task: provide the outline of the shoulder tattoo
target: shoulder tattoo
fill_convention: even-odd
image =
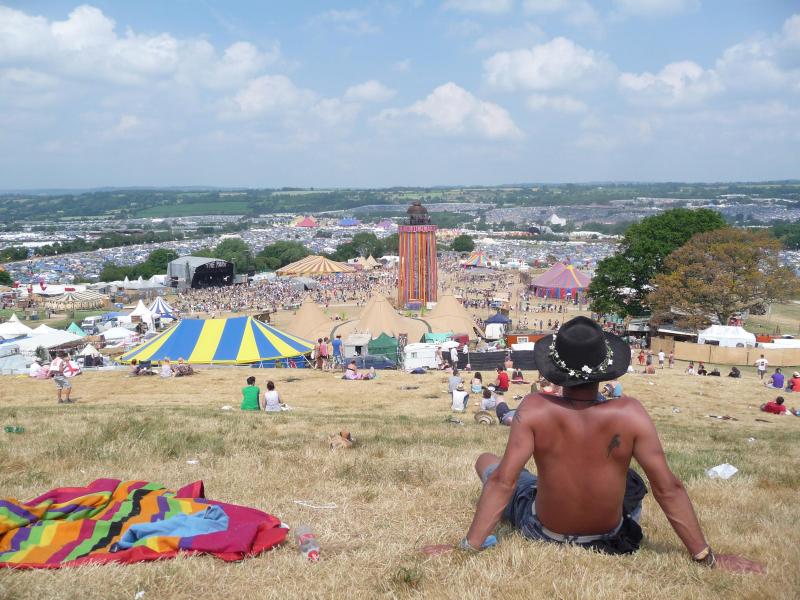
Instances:
[[[607,458],[609,458],[613,450],[621,446],[621,438],[619,433],[615,433],[611,439],[608,445],[607,452]]]

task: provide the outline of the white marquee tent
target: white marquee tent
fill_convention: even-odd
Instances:
[[[755,335],[738,326],[734,326],[712,325],[712,326],[699,332],[698,337],[698,343],[703,344],[717,342],[720,347],[753,347],[757,344]]]

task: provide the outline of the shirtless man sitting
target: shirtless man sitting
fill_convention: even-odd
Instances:
[[[656,429],[639,401],[626,395],[608,402],[598,402],[598,382],[620,378],[627,370],[631,358],[627,345],[617,336],[603,332],[597,324],[584,317],[577,317],[562,326],[559,332],[537,341],[533,355],[541,375],[563,388],[563,397],[541,392],[527,395],[513,418],[508,444],[502,458],[489,453],[480,455],[475,468],[484,485],[471,527],[458,547],[467,551],[478,551],[503,517],[529,538],[554,543],[572,543],[610,554],[634,553],[643,536],[638,523],[646,487],[628,465],[634,457],[648,476],[653,494],[692,558],[703,565],[735,571],[761,572],[764,567],[744,558],[714,553],[704,536],[684,486],[668,467]],[[532,455],[536,463],[538,476],[523,468]]]

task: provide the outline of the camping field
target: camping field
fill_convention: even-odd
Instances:
[[[568,598],[604,599],[635,598],[796,598],[800,585],[800,528],[797,524],[800,418],[766,416],[756,406],[774,396],[748,372],[743,379],[688,377],[679,369],[651,376],[629,375],[621,379],[626,392],[640,398],[653,415],[673,469],[685,481],[709,541],[718,552],[742,554],[765,563],[769,574],[744,576],[694,566],[650,494],[646,497],[642,522],[646,537],[642,551],[630,557],[607,557],[582,550],[527,541],[501,525],[499,546],[480,555],[450,554],[432,558],[417,552],[425,544],[458,542],[468,528],[480,488],[472,466],[479,451],[502,452],[508,432],[505,427],[476,425],[469,410],[462,426],[444,422],[450,414],[444,375],[383,372],[372,382],[345,382],[328,373],[289,370],[259,371],[242,368],[212,368],[186,379],[128,378],[125,371],[85,374],[73,380],[76,405],[56,405],[53,382],[3,376],[0,386],[0,424],[23,425],[24,434],[0,434],[0,496],[30,499],[53,487],[84,485],[99,477],[157,481],[173,489],[202,478],[209,498],[256,507],[276,515],[291,526],[307,522],[321,538],[322,560],[307,564],[292,543],[241,563],[226,563],[206,556],[124,566],[90,566],[49,571],[0,571],[0,598],[130,599],[143,590],[143,600],[205,598]],[[262,387],[273,377],[282,396],[295,410],[277,415],[238,412],[239,389],[252,373]],[[325,437],[341,429],[349,429],[358,442],[351,450],[330,451]],[[708,480],[703,470],[725,461],[737,466],[740,472],[728,481]],[[296,505],[295,500],[335,504],[335,508],[317,509]],[[738,421],[708,419],[709,413],[734,415]],[[800,405],[789,394],[788,405]]]

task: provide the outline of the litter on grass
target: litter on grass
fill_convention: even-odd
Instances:
[[[721,479],[726,480],[730,478],[738,472],[737,468],[727,463],[724,463],[711,468],[706,471],[707,476],[712,479]]]

